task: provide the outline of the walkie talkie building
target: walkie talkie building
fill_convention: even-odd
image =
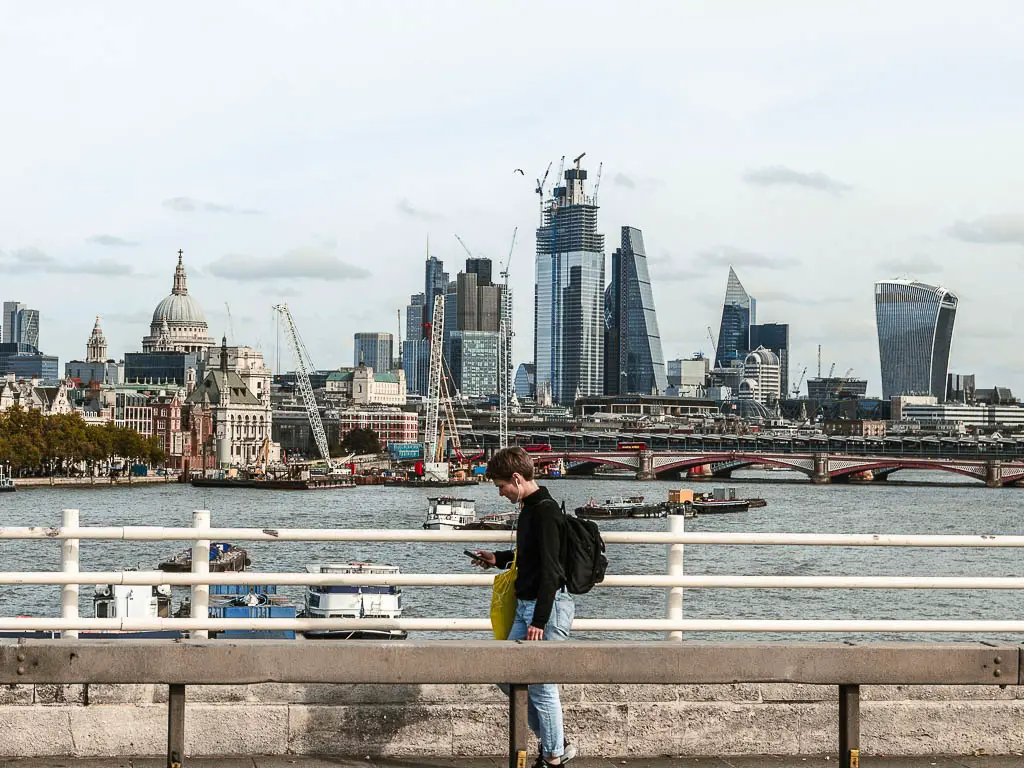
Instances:
[[[894,280],[877,282],[874,288],[883,398],[901,395],[932,395],[944,401],[951,341],[958,300],[956,295],[946,289],[917,282]]]

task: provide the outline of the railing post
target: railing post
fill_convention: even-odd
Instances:
[[[839,685],[839,768],[859,768],[859,685]]]
[[[79,619],[79,584],[63,584],[61,592],[61,614],[63,619]],[[66,574],[76,574],[80,571],[79,556],[79,539],[64,539],[62,545],[62,572]],[[62,527],[67,528],[79,528],[79,509],[64,509],[62,513]],[[79,637],[78,630],[65,629],[61,631],[61,638],[75,639]]]
[[[672,587],[668,589],[667,600],[667,619],[672,620],[683,620],[683,587]],[[684,573],[683,566],[683,555],[684,545],[680,543],[668,544],[668,575],[681,577]],[[680,535],[685,532],[685,518],[683,514],[668,516],[669,533]],[[673,630],[668,632],[667,639],[680,641],[684,638],[682,631]]]
[[[210,539],[198,539],[193,543],[191,568],[193,574],[207,576],[209,572],[209,566],[211,543]],[[191,618],[208,618],[209,594],[209,584],[194,584],[191,589]],[[194,510],[193,515],[193,527],[197,529],[208,529],[210,525],[210,512],[206,510]],[[190,636],[194,638],[205,639],[209,637],[208,630],[192,630]]]
[[[184,762],[184,730],[185,708],[185,684],[170,684],[169,688],[168,707],[168,731],[167,754],[167,768],[181,768]]]
[[[509,686],[509,755],[508,768],[526,768],[529,730],[528,723],[528,685],[514,684]]]

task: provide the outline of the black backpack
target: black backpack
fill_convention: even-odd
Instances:
[[[585,594],[604,579],[608,563],[605,553],[605,545],[596,522],[585,520],[565,513],[564,501],[561,507],[566,524],[564,569],[566,577],[566,589],[573,594]]]

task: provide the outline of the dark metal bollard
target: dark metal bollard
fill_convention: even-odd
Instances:
[[[839,762],[840,768],[859,768],[859,685],[839,685]]]
[[[528,687],[524,685],[510,685],[509,696],[509,768],[526,768],[529,731],[528,722]]]
[[[185,684],[171,684],[169,688],[168,711],[168,733],[167,768],[181,768],[184,761]]]

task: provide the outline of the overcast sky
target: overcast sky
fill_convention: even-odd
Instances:
[[[889,2],[437,2],[423,2],[179,3],[4,3],[0,9],[2,183],[0,187],[0,300],[19,300],[41,311],[41,347],[64,360],[83,357],[94,315],[100,314],[113,356],[140,349],[155,305],[170,291],[177,249],[184,249],[190,292],[202,303],[215,338],[227,330],[225,302],[230,303],[236,339],[275,355],[271,304],[287,300],[318,368],[351,364],[354,331],[397,331],[396,311],[422,286],[426,242],[454,275],[465,263],[457,232],[476,254],[502,260],[519,226],[511,270],[516,299],[516,364],[532,357],[534,249],[538,208],[533,182],[551,161],[585,152],[591,174],[603,160],[600,223],[611,255],[623,224],[644,232],[666,359],[710,350],[705,327],[718,328],[729,263],[758,303],[759,321],[791,323],[793,380],[823,344],[823,365],[866,377],[880,390],[872,283],[902,275],[945,286],[960,295],[950,368],[1024,393],[1021,350],[1024,339],[1024,4],[1011,0]]]

